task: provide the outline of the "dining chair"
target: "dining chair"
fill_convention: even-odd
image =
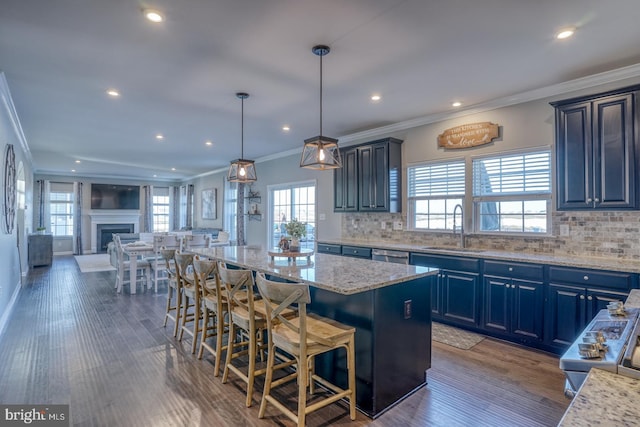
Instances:
[[[176,277],[176,296],[177,300],[176,305],[176,322],[174,328],[174,337],[178,337],[178,332],[182,330],[181,327],[193,320],[193,314],[188,312],[189,308],[193,308],[193,304],[190,304],[189,298],[185,297],[184,292],[184,287],[191,284],[192,278],[190,282],[188,270],[193,262],[193,254],[186,254],[176,250],[174,254]]]
[[[240,269],[228,269],[224,263],[218,262],[218,268],[221,284],[224,288],[227,296],[229,319],[227,349],[222,381],[226,384],[230,371],[247,383],[246,406],[251,407],[255,377],[266,373],[265,368],[256,368],[256,360],[259,352],[263,359],[264,342],[263,337],[266,327],[266,311],[263,300],[257,299],[254,293],[254,283],[252,271]],[[248,366],[245,373],[241,368],[234,365],[233,360],[248,355]],[[289,360],[284,360],[289,365],[294,363]]]
[[[143,260],[136,260],[136,271],[131,271],[129,256],[125,253],[119,234],[113,234],[112,239],[115,245],[117,262],[116,273],[116,282],[115,287],[117,292],[120,293],[125,284],[129,284],[130,288],[136,286],[139,279],[142,284],[142,289],[144,289],[146,278],[150,277],[150,262]],[[141,275],[137,275],[139,271]]]
[[[187,250],[195,248],[208,248],[210,244],[211,240],[210,234],[193,234],[184,236],[184,250]]]
[[[223,334],[228,331],[227,315],[228,311],[227,296],[223,291],[220,282],[218,270],[218,263],[214,260],[194,259],[193,263],[195,276],[201,291],[201,296],[203,316],[200,347],[197,355],[198,359],[202,359],[205,349],[209,351],[215,358],[214,367],[214,376],[218,376],[220,371],[222,352],[226,350],[228,346],[223,346]],[[215,345],[211,345],[207,340],[211,338],[215,338]]]
[[[180,248],[180,238],[174,235],[164,234],[157,234],[153,234],[153,246],[154,248],[153,255],[145,258],[145,260],[149,262],[153,274],[152,278],[156,294],[158,290],[158,281],[165,281],[169,282],[169,278],[166,274],[165,260],[161,253],[161,250],[166,249],[171,249],[176,250]]]
[[[348,399],[350,420],[356,420],[355,340],[355,328],[339,323],[334,320],[307,313],[307,305],[311,303],[311,299],[308,285],[301,283],[285,283],[268,280],[263,273],[257,273],[256,280],[258,289],[263,299],[268,302],[264,305],[267,312],[267,363],[265,381],[259,412],[259,419],[264,417],[269,402],[300,426],[304,426],[308,414],[344,398]],[[313,368],[315,356],[339,349],[346,349],[348,376],[348,389],[343,389],[316,374]],[[297,412],[294,412],[272,394],[274,388],[289,382],[297,378],[298,390]],[[275,364],[276,348],[296,358],[296,368],[294,372],[274,380],[273,375],[280,367]],[[314,392],[314,380],[335,393],[307,405],[307,387],[312,395]],[[283,316],[284,311],[292,305],[297,306],[297,317]]]
[[[228,246],[230,242],[229,241],[230,236],[228,232],[224,231],[219,231],[218,234],[217,239],[211,241],[210,246]]]

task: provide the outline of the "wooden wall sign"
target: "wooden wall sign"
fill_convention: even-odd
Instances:
[[[489,122],[481,122],[477,123],[467,124],[448,129],[438,136],[438,146],[447,149],[456,149],[473,147],[489,143],[494,139],[498,138],[499,134],[499,125]]]

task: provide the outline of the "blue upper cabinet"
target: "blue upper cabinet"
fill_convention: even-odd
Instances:
[[[401,145],[402,141],[394,138],[387,138],[365,144],[354,146],[341,150],[343,167],[334,171],[334,212],[340,212],[358,211],[363,212],[401,212],[401,192],[402,184]]]
[[[640,92],[638,87],[633,87],[603,94],[551,103],[556,109],[557,210],[605,209],[611,210],[626,209],[638,209],[639,205],[638,188],[638,143],[640,139],[638,135],[639,96]]]

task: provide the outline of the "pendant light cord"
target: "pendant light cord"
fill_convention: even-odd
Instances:
[[[320,57],[320,110],[320,136],[322,136],[323,111],[323,107],[322,109],[323,103],[323,97],[322,99],[323,91],[323,62],[322,64],[324,54],[321,54]]]
[[[243,151],[244,129],[244,98],[241,98],[241,159],[243,159],[244,158]]]

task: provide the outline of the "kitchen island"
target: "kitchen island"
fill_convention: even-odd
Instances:
[[[194,249],[193,253],[223,261],[230,265],[265,273],[273,280],[277,280],[306,283],[310,285],[312,303],[308,306],[309,311],[331,318],[356,328],[356,400],[358,408],[369,416],[375,418],[402,399],[426,384],[426,371],[431,365],[431,285],[439,270],[431,268],[396,264],[324,254],[315,254],[308,260],[295,262],[277,258],[273,260],[266,249],[260,247],[238,246]],[[346,360],[342,352],[333,352],[316,358],[316,372],[342,387],[347,387]]]

